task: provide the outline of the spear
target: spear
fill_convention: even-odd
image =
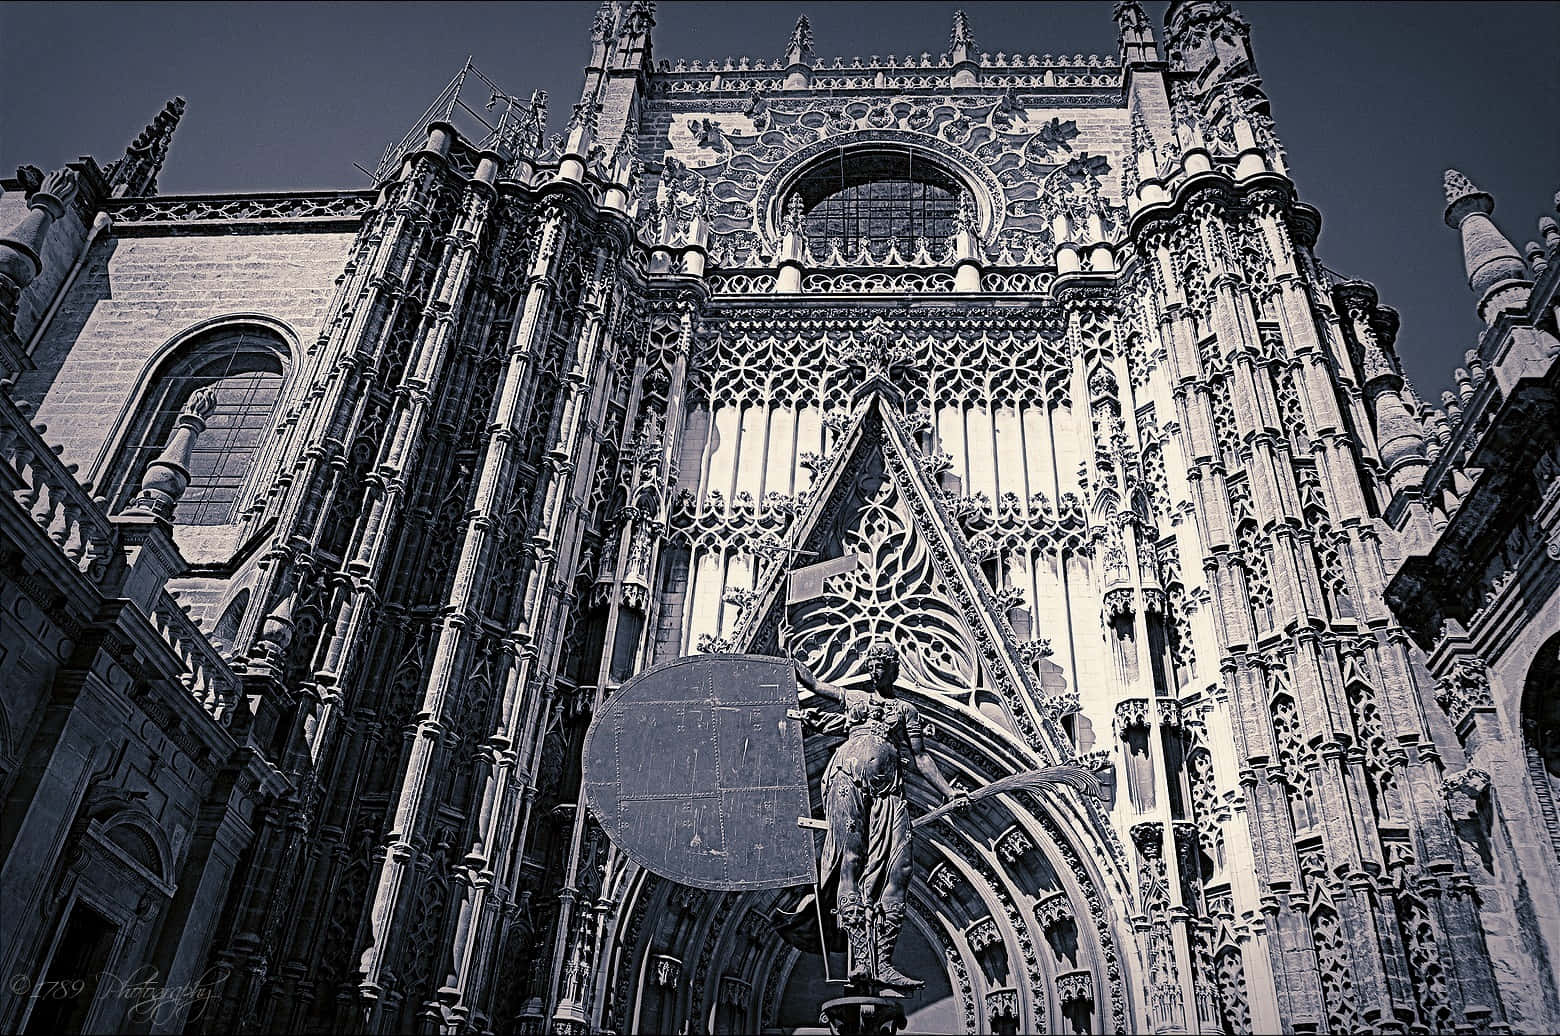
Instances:
[[[1046,785],[1066,784],[1082,794],[1091,795],[1099,800],[1104,798],[1100,782],[1093,772],[1073,765],[1059,765],[1025,771],[1000,779],[968,793],[964,801],[971,802],[1004,792],[1023,790],[1036,790]],[[963,803],[955,799],[923,814],[912,822],[912,827],[918,827],[938,818],[959,807]]]

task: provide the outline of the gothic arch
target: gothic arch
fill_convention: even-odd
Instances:
[[[995,1019],[1013,1020],[1023,1032],[1071,1031],[1063,1009],[1085,1002],[1090,1032],[1132,1030],[1137,1024],[1141,968],[1134,940],[1122,922],[1131,911],[1125,855],[1097,806],[1064,792],[1009,796],[974,807],[955,824],[935,823],[917,831],[916,878],[910,896],[911,922],[934,955],[941,955],[952,1004],[945,1007],[967,1032],[996,1032]],[[722,894],[676,886],[623,861],[604,889],[622,895],[596,978],[599,1000],[610,1005],[601,1024],[617,1031],[676,1031],[687,1021],[698,1031],[757,1031],[774,1024],[788,998],[814,995],[791,986],[807,974],[798,951],[783,943],[767,926],[776,908],[795,899],[796,890]],[[974,787],[1038,762],[1017,737],[964,705],[936,695],[908,692],[907,696],[941,734],[930,744],[945,772]],[[915,774],[907,787],[916,813],[935,806],[937,795]],[[834,745],[817,738],[807,749],[812,781],[819,779]],[[1073,922],[1075,946],[1068,945],[1067,921]]]

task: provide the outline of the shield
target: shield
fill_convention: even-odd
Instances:
[[[638,864],[659,875],[689,886],[725,891],[765,889],[812,883],[817,879],[813,836],[796,822],[810,813],[800,720],[787,714],[797,706],[795,672],[790,662],[763,656],[713,654],[679,658],[630,679],[606,703],[587,730],[582,754],[586,803],[615,845]]]

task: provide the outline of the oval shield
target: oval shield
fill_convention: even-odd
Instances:
[[[810,812],[800,721],[787,714],[797,706],[795,672],[789,661],[763,656],[709,654],[676,659],[630,679],[608,700],[588,728],[582,753],[586,802],[614,844],[638,864],[659,875],[690,886],[724,891],[766,889],[816,882],[816,859],[812,833],[796,823]]]

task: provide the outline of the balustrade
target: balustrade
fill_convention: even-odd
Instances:
[[[107,513],[104,498],[91,496],[90,485],[76,480],[77,465],[65,463],[59,456],[61,447],[49,445],[44,437],[48,426],[32,422],[32,404],[11,397],[11,381],[0,381],[0,489],[26,514],[71,566],[106,594],[115,590],[111,574],[122,547],[118,531]],[[149,621],[182,664],[181,681],[195,699],[219,724],[229,721],[234,701],[235,675],[200,628],[170,592],[160,590]]]

